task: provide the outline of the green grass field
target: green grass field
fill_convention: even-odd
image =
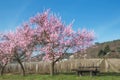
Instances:
[[[64,74],[56,75],[52,77],[48,75],[39,75],[37,74],[27,75],[24,77],[20,75],[14,75],[8,74],[1,77],[0,75],[0,80],[120,80],[120,73],[119,75],[117,74],[118,75],[114,74],[110,74],[104,75],[94,76],[90,77],[92,76],[84,76],[80,77],[76,75],[66,74]]]

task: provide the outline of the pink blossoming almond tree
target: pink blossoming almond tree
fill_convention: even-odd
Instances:
[[[31,20],[32,26],[36,26],[35,33],[37,36],[36,41],[37,39],[38,43],[40,43],[42,47],[40,47],[40,52],[45,53],[44,61],[45,60],[49,60],[51,63],[51,67],[50,74],[53,75],[54,75],[54,66],[56,62],[64,56],[64,54],[70,51],[74,53],[74,52],[78,52],[79,51],[84,50],[88,47],[91,46],[94,39],[94,35],[93,31],[89,31],[85,29],[76,31],[73,31],[72,26],[72,24],[68,25],[66,25],[63,23],[62,23],[61,19],[57,17],[57,16],[53,14],[49,14],[49,10],[48,10],[31,18]]]
[[[31,28],[30,27],[28,24],[24,24],[23,26],[22,24],[22,27],[17,28],[15,32],[10,32],[4,35],[4,36],[6,39],[6,41],[8,41],[13,45],[8,48],[12,49],[12,54],[13,52],[14,57],[20,65],[22,70],[23,76],[25,75],[25,71],[24,67],[22,63],[22,58],[25,57],[25,58],[28,57],[29,58],[32,53],[34,48],[34,43],[33,45],[34,41],[34,30]]]
[[[13,56],[12,51],[12,47],[11,49],[12,45],[9,41],[1,41],[0,44],[0,72],[1,76],[2,76],[5,68],[8,63],[9,63]]]

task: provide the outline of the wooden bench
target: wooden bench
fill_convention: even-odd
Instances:
[[[82,76],[84,72],[85,73],[89,73],[91,75],[89,76],[98,75],[96,74],[100,72],[99,69],[101,67],[96,66],[92,66],[90,67],[80,67],[77,69],[72,69],[72,71],[76,71],[77,75]]]

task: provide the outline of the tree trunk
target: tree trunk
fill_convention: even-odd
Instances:
[[[1,70],[0,75],[3,76],[4,71],[4,67],[2,67]]]
[[[22,75],[25,76],[25,70],[23,65],[21,61],[19,60],[21,59],[17,59],[17,60],[21,67],[22,71]]]
[[[54,76],[54,68],[55,62],[53,60],[50,65],[50,75],[53,76]]]
[[[0,75],[3,76],[4,70],[7,64],[3,65],[5,66],[1,66],[1,70]]]

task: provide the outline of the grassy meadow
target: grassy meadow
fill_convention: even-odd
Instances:
[[[3,76],[0,76],[0,80],[120,80],[120,74],[103,74],[96,76],[78,76],[74,74],[61,74],[53,76],[53,77],[49,75],[43,75],[35,74],[27,75],[23,77],[22,75],[17,75],[7,74]]]

